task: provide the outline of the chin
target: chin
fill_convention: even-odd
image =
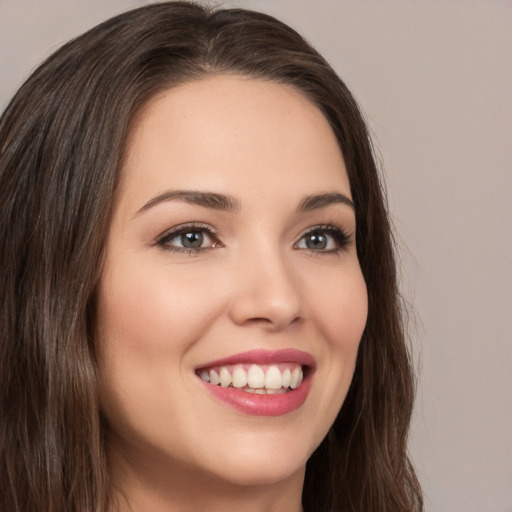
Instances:
[[[276,484],[304,473],[307,460],[315,447],[306,448],[310,444],[303,440],[299,443],[288,436],[267,435],[263,436],[242,436],[238,439],[233,439],[229,447],[222,456],[222,463],[218,465],[219,455],[215,455],[215,474],[222,479],[238,486],[252,486]]]
[[[221,473],[217,472],[217,476],[226,481],[238,487],[261,486],[265,486],[277,484],[281,482],[288,481],[296,475],[304,475],[306,460],[302,461],[280,461],[278,465],[273,458],[265,460],[252,460],[238,461],[228,465],[230,467],[223,467]]]

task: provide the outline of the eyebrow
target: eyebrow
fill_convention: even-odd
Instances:
[[[299,204],[296,212],[301,213],[319,209],[335,204],[345,204],[355,210],[354,202],[347,196],[338,192],[334,192],[328,193],[308,196],[303,199]]]
[[[190,191],[179,190],[177,191],[167,191],[153,198],[146,203],[137,211],[137,215],[163,202],[175,200],[181,201],[190,204],[212,209],[237,212],[241,209],[241,204],[237,199],[231,196],[222,194],[208,192]]]
[[[176,200],[190,204],[218,210],[237,212],[241,210],[241,204],[239,200],[232,196],[218,193],[193,191],[181,190],[176,191],[167,191],[151,199],[140,208],[135,215],[137,215],[161,203]],[[296,209],[297,213],[302,213],[319,209],[335,204],[344,204],[349,206],[355,210],[355,206],[352,200],[345,195],[338,192],[332,192],[307,196],[303,198]]]

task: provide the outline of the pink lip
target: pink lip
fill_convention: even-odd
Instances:
[[[196,369],[220,366],[246,363],[263,365],[266,364],[273,364],[289,362],[295,362],[310,367],[315,367],[315,360],[309,353],[294,349],[285,349],[273,351],[259,349],[237,354],[203,364],[196,367]]]
[[[281,394],[262,395],[249,393],[233,387],[224,388],[201,380],[207,391],[222,402],[240,412],[251,415],[260,416],[280,416],[291,412],[301,407],[306,400],[310,390],[313,376],[315,363],[314,358],[308,353],[292,349],[286,349],[277,351],[255,350],[238,354],[210,362],[197,368],[201,368],[246,363],[261,364],[275,364],[287,362],[295,362],[308,367],[307,371],[301,384],[298,388]]]

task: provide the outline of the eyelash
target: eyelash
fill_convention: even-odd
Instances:
[[[155,245],[161,247],[165,250],[180,253],[184,253],[190,255],[198,254],[212,248],[213,246],[193,248],[179,247],[169,244],[170,240],[179,236],[182,235],[193,232],[200,233],[206,233],[213,240],[213,244],[220,248],[223,245],[219,242],[217,233],[207,224],[197,223],[193,223],[183,224],[170,229],[160,236],[156,241]]]
[[[298,242],[294,246],[296,245],[309,235],[318,234],[326,234],[331,237],[332,237],[337,247],[330,249],[317,250],[313,249],[308,249],[311,253],[320,255],[323,254],[337,254],[346,249],[353,237],[347,232],[333,225],[327,224],[322,224],[307,229],[301,236]]]
[[[195,222],[177,226],[162,234],[156,241],[154,245],[169,251],[190,255],[196,255],[210,249],[217,247],[224,247],[218,238],[218,234],[209,225]],[[317,255],[328,254],[337,254],[345,249],[350,243],[352,239],[351,235],[343,230],[332,225],[324,224],[311,227],[302,233],[298,241],[293,246],[298,250],[305,250]],[[212,245],[205,247],[190,248],[174,246],[168,243],[174,238],[191,232],[207,234],[212,240]],[[330,236],[334,241],[336,247],[329,249],[321,249],[299,248],[295,247],[306,237],[314,234],[321,234]]]

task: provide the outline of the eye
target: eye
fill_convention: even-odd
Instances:
[[[344,248],[350,243],[350,236],[340,229],[333,226],[316,226],[307,231],[296,244],[295,248],[300,249],[304,249],[316,252],[335,253]]]
[[[190,224],[177,226],[166,232],[157,239],[156,245],[160,246],[165,249],[180,252],[186,252],[191,253],[222,246],[221,245],[210,226],[195,224]]]

